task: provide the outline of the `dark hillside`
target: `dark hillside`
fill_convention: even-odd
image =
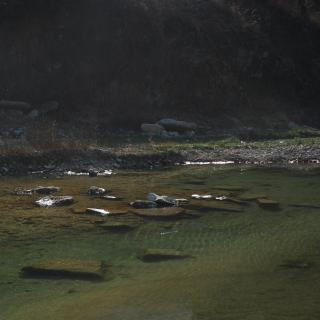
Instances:
[[[8,100],[22,100],[30,102],[38,108],[44,101],[55,100],[62,106],[56,116],[60,120],[76,119],[80,123],[94,122],[128,128],[138,128],[142,121],[152,121],[164,116],[175,116],[209,123],[216,127],[252,125],[264,127],[283,127],[290,121],[319,126],[320,114],[320,30],[320,1],[188,0],[95,0],[23,1],[13,0],[0,2],[0,98]]]

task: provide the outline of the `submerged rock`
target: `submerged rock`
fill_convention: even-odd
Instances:
[[[157,207],[157,204],[155,202],[147,200],[135,200],[135,201],[130,203],[130,205],[134,208],[140,209],[155,208]]]
[[[291,207],[303,208],[316,209],[320,209],[320,205],[310,204],[306,203],[302,203],[300,204],[290,204]]]
[[[23,267],[21,270],[23,276],[28,277],[66,278],[72,279],[93,280],[103,280],[106,269],[105,264],[102,262],[91,261],[69,260],[47,260],[49,261],[44,261],[27,266]]]
[[[102,216],[102,217],[107,216],[111,214],[109,211],[103,209],[91,208],[87,208],[86,211],[87,214],[91,214],[95,215]]]
[[[191,256],[180,251],[179,251],[172,249],[147,249],[142,252],[142,253],[138,255],[138,258],[145,262],[156,262],[168,260],[177,260],[184,259],[192,257]]]
[[[58,187],[52,186],[42,187],[44,186],[39,186],[31,190],[34,192],[40,194],[48,195],[56,193],[60,191],[61,189]]]
[[[173,207],[169,208],[161,208],[141,209],[133,209],[129,211],[139,216],[145,217],[166,218],[182,216],[185,212],[185,209],[180,208],[176,207]]]
[[[52,196],[48,197],[45,197],[35,201],[35,204],[41,207],[49,207],[62,206],[66,206],[70,205],[74,203],[74,198],[70,196]]]
[[[269,199],[264,198],[262,199],[257,199],[257,202],[260,207],[266,209],[279,209],[280,207],[280,206],[279,202]]]
[[[243,201],[256,201],[258,199],[263,199],[268,197],[266,195],[251,193],[245,193],[241,195],[237,198]]]
[[[121,232],[125,232],[130,231],[137,227],[137,225],[135,225],[132,223],[120,221],[108,221],[104,223],[99,225],[100,228],[110,231]]]
[[[88,194],[91,196],[101,196],[107,193],[106,189],[99,187],[95,186],[91,186],[88,190]]]
[[[310,268],[312,267],[312,263],[306,262],[307,261],[295,260],[287,260],[289,261],[285,261],[282,265],[281,263],[280,267],[291,269],[305,269]]]

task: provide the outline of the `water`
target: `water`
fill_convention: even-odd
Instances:
[[[284,319],[311,320],[320,318],[319,300],[320,296],[320,209],[298,208],[288,205],[303,203],[319,205],[320,175],[317,170],[303,170],[208,167],[186,167],[163,171],[137,172],[120,172],[115,176],[94,178],[82,177],[47,178],[35,177],[1,180],[0,185],[0,245],[1,249],[0,270],[0,319],[35,319],[136,320],[183,319],[202,320],[221,319],[236,320]],[[138,220],[139,228],[127,233],[113,233],[100,229],[97,222],[108,218],[91,217],[72,213],[69,208],[42,209],[34,207],[32,202],[39,197],[15,196],[10,193],[17,187],[28,188],[39,185],[54,185],[62,187],[62,194],[75,196],[77,202],[73,207],[77,209],[96,207],[110,210],[127,208],[130,201],[145,198],[148,191],[189,198],[192,193],[209,194],[218,185],[247,187],[248,192],[262,194],[280,202],[281,211],[272,211],[262,209],[253,202],[241,212],[206,211],[200,218],[163,221],[150,221]],[[33,262],[50,258],[59,259],[104,260],[110,265],[105,282],[94,282],[77,280],[31,279],[20,277],[20,268]],[[142,248],[171,248],[185,251],[195,258],[185,260],[145,263],[136,258]],[[91,184],[111,189],[113,194],[126,199],[119,202],[88,198],[86,191]],[[306,264],[307,268],[299,268],[294,261],[290,267],[280,266],[294,260]],[[240,197],[241,191],[234,196]]]

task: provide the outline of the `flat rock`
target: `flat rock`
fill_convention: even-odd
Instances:
[[[21,269],[23,276],[30,277],[36,277],[59,278],[79,279],[86,280],[103,280],[106,269],[104,263],[100,261],[91,261],[69,260],[49,260],[40,262],[27,266],[26,266]]]
[[[101,196],[105,194],[107,192],[106,189],[99,187],[95,186],[91,186],[88,190],[88,194],[91,196]]]
[[[135,201],[130,203],[130,205],[134,208],[139,209],[156,208],[157,206],[157,204],[155,202],[147,200],[135,200]]]
[[[279,202],[269,199],[264,198],[262,199],[257,199],[257,202],[260,207],[267,209],[279,209],[280,204],[279,203]]]
[[[41,207],[51,207],[62,206],[66,206],[70,205],[74,203],[74,198],[70,196],[48,196],[35,201],[35,204]]]
[[[175,217],[183,215],[185,213],[185,209],[180,208],[176,207],[173,207],[169,208],[161,208],[141,209],[133,209],[129,211],[139,216],[146,217],[159,217],[159,218],[163,217],[167,217],[167,218],[171,217]]]
[[[138,256],[142,261],[147,262],[156,262],[168,260],[179,260],[188,258],[191,256],[179,251],[172,249],[146,249],[139,255]]]

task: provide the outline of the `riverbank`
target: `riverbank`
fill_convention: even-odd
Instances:
[[[104,141],[87,141],[71,140],[67,143],[63,141],[56,141],[54,145],[34,145],[18,140],[14,143],[1,146],[0,171],[1,176],[24,175],[40,172],[45,173],[62,173],[70,170],[76,172],[87,172],[91,170],[101,171],[113,169],[149,169],[196,163],[222,163],[270,165],[289,165],[299,163],[320,163],[320,136],[306,137],[293,136],[288,138],[268,139],[262,139],[257,141],[243,140],[235,136],[213,137],[195,137],[191,139],[180,139],[170,140],[150,138],[140,135],[127,134],[123,135],[112,136]]]

